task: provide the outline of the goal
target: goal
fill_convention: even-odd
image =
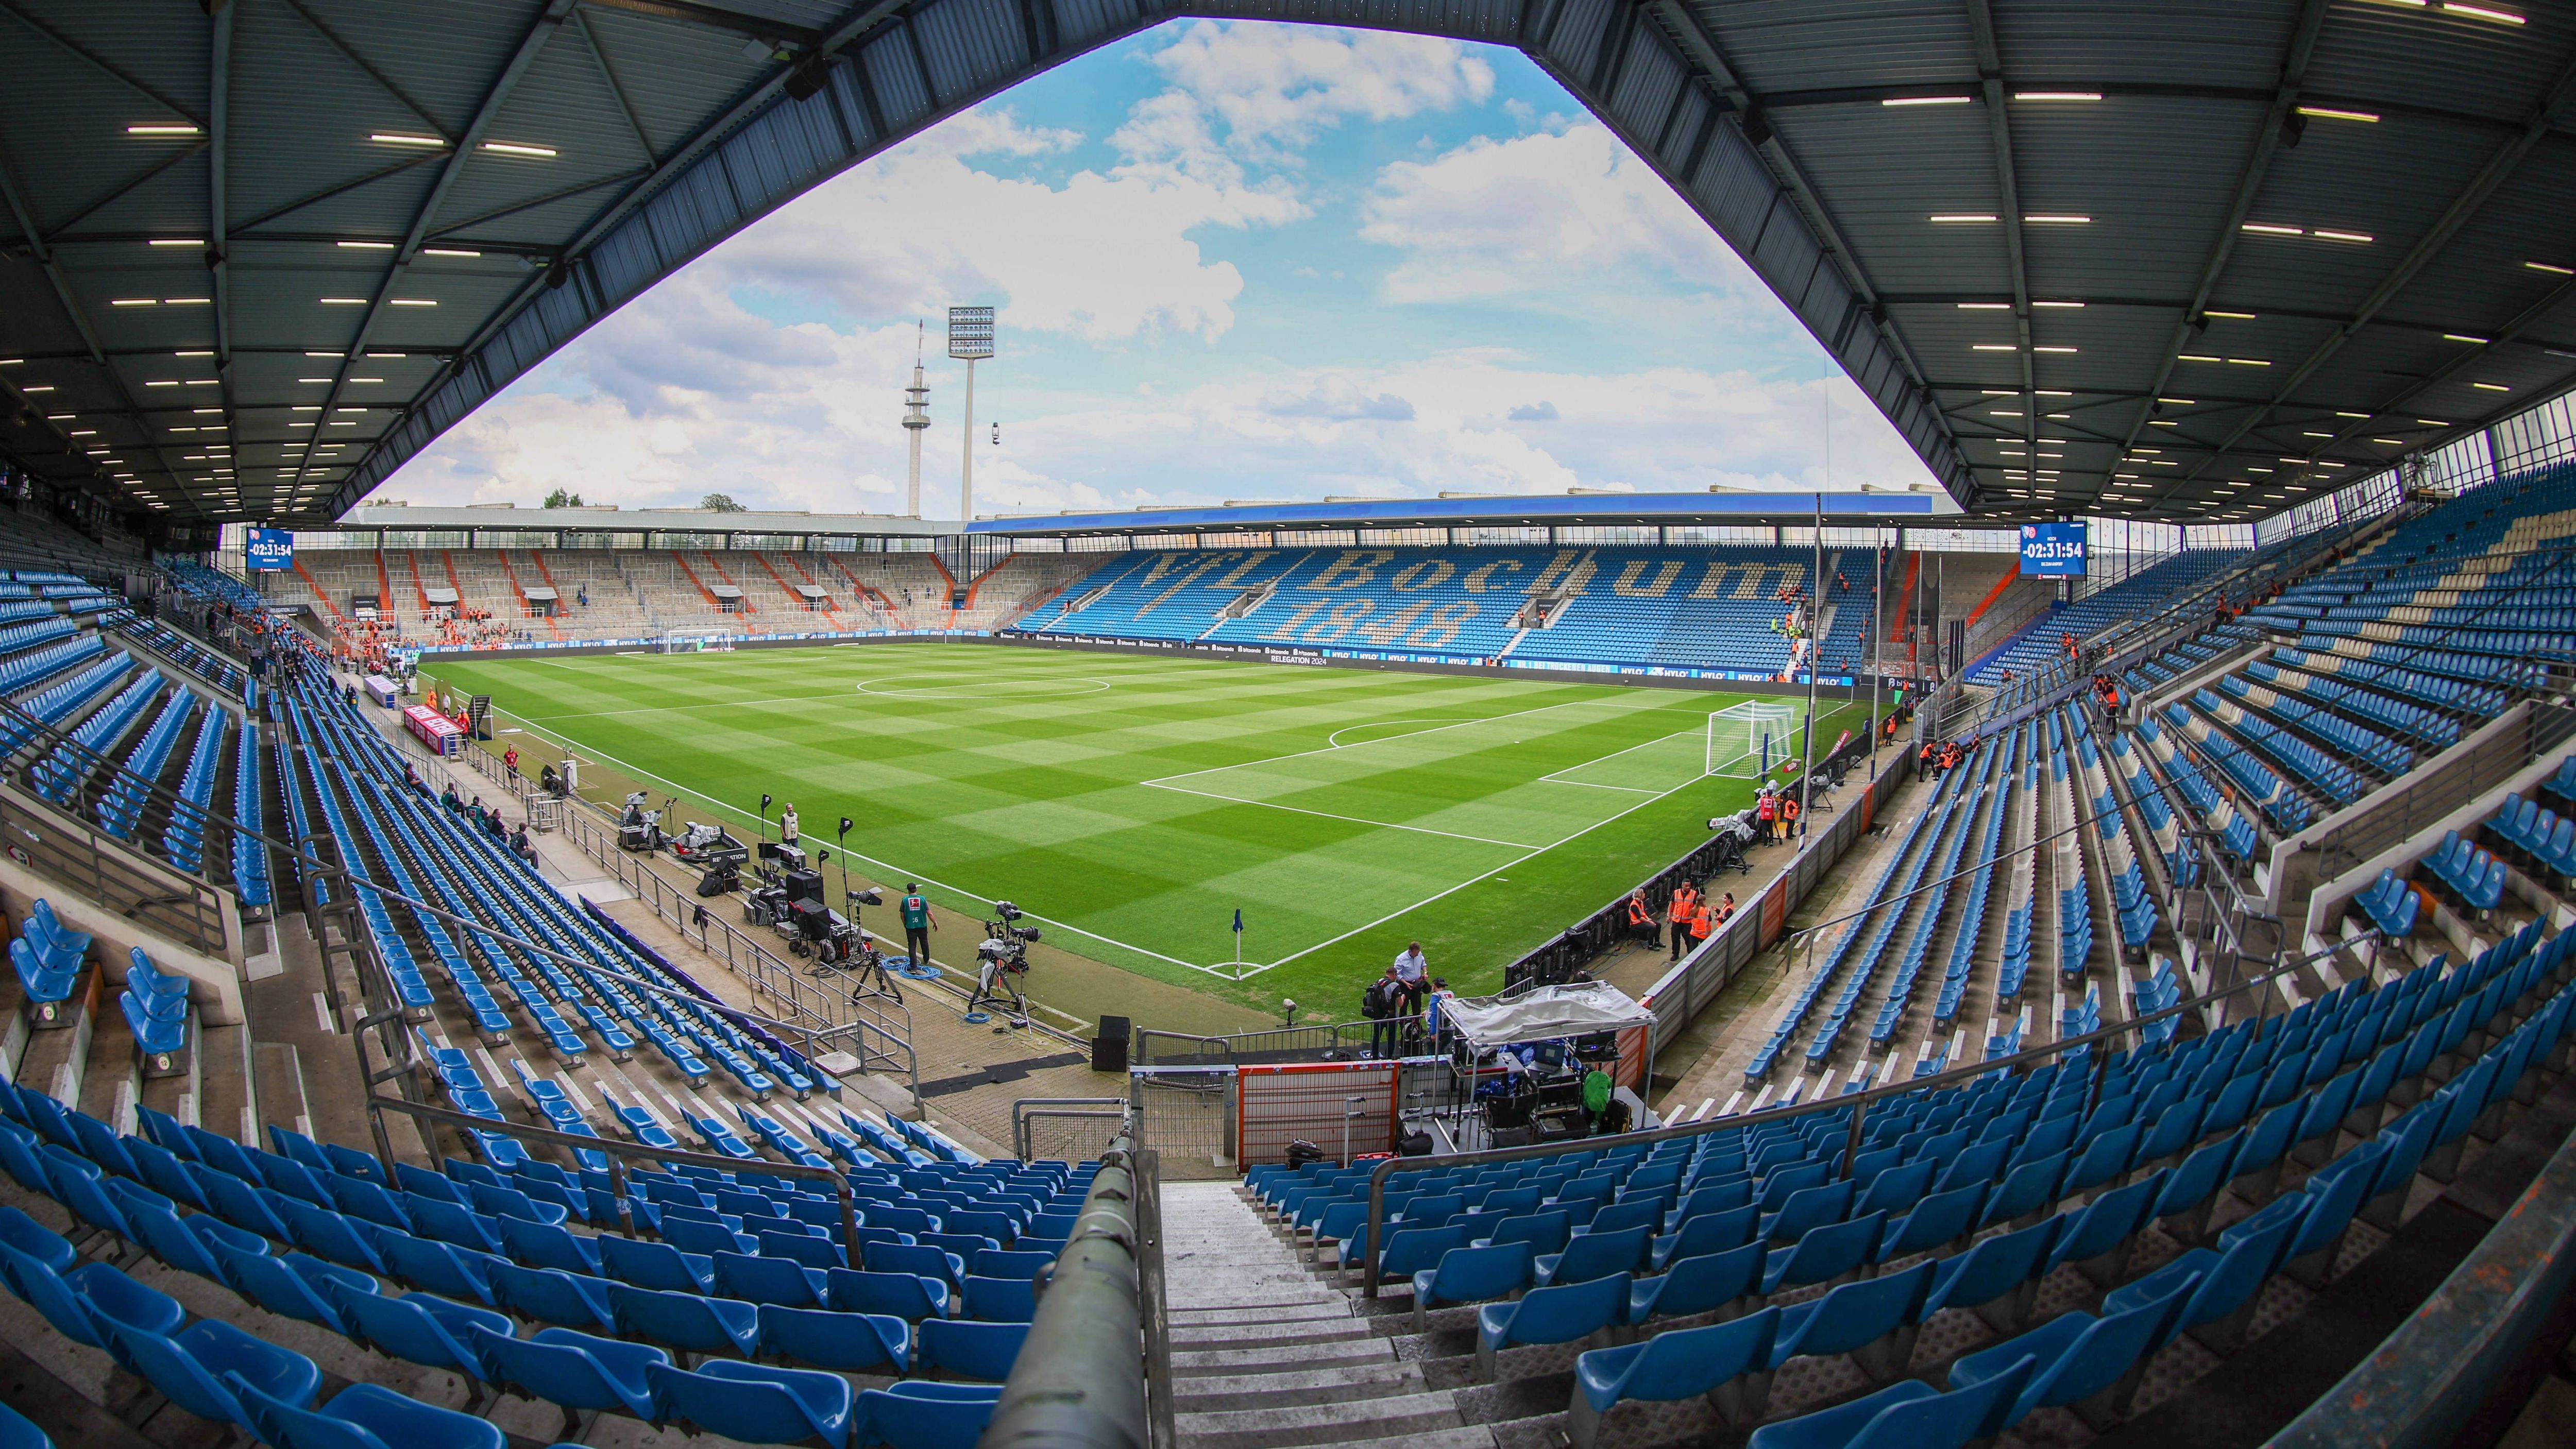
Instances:
[[[1707,715],[1705,773],[1740,778],[1757,778],[1793,754],[1798,711],[1791,703],[1747,701]]]
[[[659,652],[668,654],[733,650],[739,636],[736,630],[715,628],[711,629],[679,629],[665,631],[658,640]]]

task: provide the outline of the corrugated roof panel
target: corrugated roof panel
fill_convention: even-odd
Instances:
[[[989,88],[1029,63],[1028,46],[1019,12],[1012,0],[955,0],[922,13],[913,20],[941,96],[946,97],[978,92]]]
[[[2430,7],[2345,2],[2336,5],[2321,32],[2306,80],[2310,90],[2456,111],[2517,123],[2576,46],[2576,11],[2535,0],[2492,0],[2488,8],[2525,16],[2523,26],[2504,25]]]
[[[1709,0],[1691,0],[1690,9],[1717,40],[1731,67],[1755,94],[1855,87],[1900,87],[1959,84],[1964,91],[1975,89],[1976,61],[1966,10],[1954,0],[1733,0],[1721,5]]]
[[[2011,107],[2010,121],[2025,214],[2092,216],[2089,224],[2027,224],[2024,234],[2033,297],[2080,300],[2098,295],[2188,301],[2217,239],[2234,185],[2211,185],[2211,178],[2239,172],[2267,115],[2261,106],[2237,102],[2159,97],[2118,99],[2102,103]]]
[[[657,155],[667,154],[767,71],[772,63],[746,56],[739,36],[617,11],[593,8],[582,11],[582,20],[628,103],[634,107]]]
[[[2300,6],[2295,0],[2078,0],[2051,0],[2045,4],[1996,3],[1992,6],[1999,55],[2012,90],[2029,81],[2056,90],[2138,84],[2273,89]]]
[[[341,41],[376,70],[391,77],[451,135],[468,124],[545,7],[545,0],[307,0],[307,6]]]

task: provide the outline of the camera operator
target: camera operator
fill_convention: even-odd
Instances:
[[[899,903],[899,913],[905,933],[907,953],[916,972],[930,969],[930,932],[936,925],[936,915],[920,892],[917,883],[906,883],[906,893]]]
[[[1380,978],[1369,986],[1363,994],[1362,1015],[1371,1022],[1370,1057],[1384,1061],[1395,1056],[1400,1042],[1404,1014],[1403,1005],[1405,993],[1395,965],[1390,964]]]

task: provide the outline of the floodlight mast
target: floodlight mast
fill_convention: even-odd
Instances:
[[[921,361],[920,326],[917,322],[916,364],[911,386],[906,391],[908,407],[901,421],[909,436],[909,462],[906,516],[918,519],[921,515],[921,453],[923,432],[931,425],[927,410],[928,390]]]
[[[973,395],[975,362],[995,356],[994,307],[951,306],[948,311],[948,357],[967,362],[961,471],[960,524],[972,522],[972,464],[974,437]]]

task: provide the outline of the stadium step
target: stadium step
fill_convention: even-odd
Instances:
[[[1247,1449],[1394,1440],[1435,1449],[1493,1449],[1493,1432],[1466,1423],[1451,1392],[1428,1388],[1420,1364],[1401,1359],[1395,1341],[1358,1313],[1353,1299],[1319,1283],[1294,1246],[1269,1228],[1232,1183],[1171,1183],[1164,1185],[1165,1280],[1169,1284],[1176,1426],[1188,1449]]]

